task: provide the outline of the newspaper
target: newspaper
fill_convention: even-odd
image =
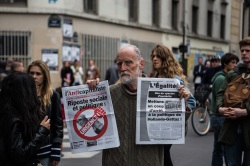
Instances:
[[[101,81],[94,90],[90,90],[86,84],[78,86],[66,87],[62,88],[64,108],[66,117],[66,121],[68,132],[71,148],[71,153],[77,153],[91,151],[116,147],[120,146],[116,122],[112,103],[109,88],[108,81]]]
[[[180,99],[178,95],[179,93],[178,88],[180,84],[179,79],[157,78],[139,78],[138,81],[137,107],[136,120],[136,144],[185,144],[185,104],[184,99]]]

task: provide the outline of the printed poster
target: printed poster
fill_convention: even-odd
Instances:
[[[66,120],[68,132],[71,148],[71,153],[78,153],[90,151],[94,151],[103,149],[112,148],[120,146],[119,138],[117,128],[113,107],[112,102],[110,95],[109,86],[108,81],[101,81],[94,90],[90,90],[86,84],[77,86],[66,87],[62,88],[64,108],[65,110]]]
[[[178,87],[181,85],[178,79],[158,78],[139,78],[138,81],[137,107],[136,128],[136,144],[185,144],[185,104],[184,99],[180,99],[178,95],[179,93]]]

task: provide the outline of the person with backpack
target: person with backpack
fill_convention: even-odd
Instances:
[[[219,134],[224,121],[224,116],[220,115],[217,109],[216,104],[216,96],[220,87],[223,82],[225,78],[226,73],[227,73],[231,70],[236,68],[239,61],[239,58],[235,55],[231,53],[226,53],[221,57],[221,61],[222,71],[217,72],[212,79],[212,90],[211,109],[211,116],[210,118],[211,122],[211,126],[214,130],[214,140],[212,156],[212,166],[223,166],[223,150],[222,146],[218,141]]]
[[[239,43],[240,50],[241,54],[242,63],[239,64],[236,69],[228,72],[218,92],[216,102],[219,113],[225,117],[225,120],[221,129],[219,136],[218,141],[223,144],[224,153],[225,161],[227,166],[241,166],[239,165],[250,166],[250,37],[247,37],[242,40]]]

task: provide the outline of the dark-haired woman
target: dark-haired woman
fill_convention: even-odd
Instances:
[[[40,107],[40,102],[37,96],[36,91],[36,87],[34,79],[29,74],[18,72],[10,75],[6,77],[3,81],[1,86],[0,99],[0,129],[1,133],[0,140],[0,165],[3,166],[15,166],[13,165],[26,166],[37,165],[36,161],[37,157],[36,155],[38,150],[44,142],[45,138],[49,135],[50,131],[50,121],[47,116],[44,115],[39,111]]]

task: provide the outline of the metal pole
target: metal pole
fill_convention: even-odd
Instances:
[[[186,31],[186,21],[185,16],[186,12],[185,7],[185,0],[183,0],[183,46],[185,46]],[[182,54],[182,67],[184,71],[185,76],[186,74],[186,66],[184,61],[185,59],[185,51],[183,51]]]

